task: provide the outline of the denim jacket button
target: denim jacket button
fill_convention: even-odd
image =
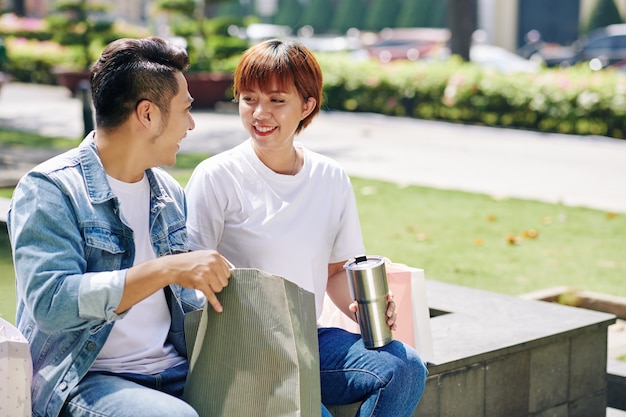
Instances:
[[[91,351],[95,350],[96,348],[96,344],[93,342],[89,342],[87,345],[87,349]]]
[[[65,391],[67,389],[68,385],[66,382],[62,382],[59,386],[59,388],[61,391]]]

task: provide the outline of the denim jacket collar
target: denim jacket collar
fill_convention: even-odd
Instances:
[[[94,132],[91,132],[83,141],[79,147],[79,157],[82,168],[83,176],[90,201],[94,204],[101,204],[116,197],[108,184],[105,171],[98,155],[98,150],[94,141]],[[151,215],[158,213],[166,204],[175,201],[158,182],[151,169],[145,171],[150,185],[152,198],[151,205]]]

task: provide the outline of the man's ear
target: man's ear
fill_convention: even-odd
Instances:
[[[316,99],[312,97],[310,97],[303,103],[302,119],[306,118],[315,108],[316,106]]]
[[[138,122],[147,127],[150,125],[154,118],[154,111],[155,107],[154,107],[153,103],[148,100],[141,100],[137,105],[134,112],[136,119],[137,117]]]

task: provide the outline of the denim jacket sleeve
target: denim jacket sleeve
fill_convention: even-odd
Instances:
[[[93,326],[94,319],[109,322],[119,318],[114,311],[121,300],[126,272],[119,263],[120,253],[125,251],[123,241],[125,230],[113,231],[111,225],[96,217],[90,219],[81,212],[84,208],[77,207],[76,198],[70,190],[63,190],[42,173],[31,173],[24,177],[15,191],[10,214],[10,227],[17,280],[17,291],[25,302],[25,306],[43,331],[53,333]],[[101,258],[93,265],[88,260],[96,256]]]

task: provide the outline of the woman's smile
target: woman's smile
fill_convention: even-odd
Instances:
[[[260,136],[265,136],[270,134],[274,132],[277,128],[276,126],[253,126],[256,133]]]

